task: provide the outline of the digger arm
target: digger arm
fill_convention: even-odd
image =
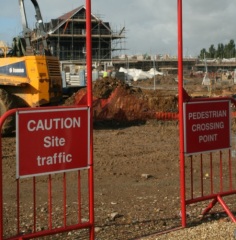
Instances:
[[[36,13],[36,17],[35,15],[37,22],[40,32],[40,36],[41,35],[44,48],[44,49],[48,49],[48,45],[46,40],[47,34],[45,30],[43,20],[39,6],[37,0],[31,0],[31,1],[33,4],[35,8]]]
[[[48,51],[48,45],[46,39],[47,34],[46,33],[44,27],[44,25],[41,13],[37,0],[31,0],[31,1],[34,6],[36,14],[35,16],[36,18],[40,33],[40,36],[36,36],[38,37],[42,37],[42,41],[44,49]],[[31,31],[28,27],[27,19],[25,10],[24,1],[25,0],[19,0],[20,10],[22,23],[24,36],[26,43],[26,47],[31,47]]]
[[[19,0],[20,11],[21,15],[21,19],[22,23],[23,31],[24,38],[26,42],[26,48],[31,48],[31,41],[30,43],[31,35],[31,31],[28,27],[28,25],[25,11],[24,0]]]

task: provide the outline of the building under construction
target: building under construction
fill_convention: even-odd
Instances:
[[[61,62],[65,61],[82,65],[85,64],[86,54],[86,11],[85,6],[81,6],[55,19],[53,19],[49,22],[45,23],[45,29],[48,34],[49,39],[51,48],[51,51],[54,56],[58,56]],[[93,64],[97,63],[98,65],[103,61],[107,62],[111,61],[112,56],[112,52],[124,50],[125,32],[125,26],[116,32],[111,29],[109,22],[104,22],[99,18],[93,14],[91,14],[91,26],[92,48],[92,52]],[[37,50],[40,44],[43,36],[37,37],[37,30],[35,30],[35,37],[33,37],[33,42]]]

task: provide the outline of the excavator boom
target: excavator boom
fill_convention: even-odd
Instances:
[[[46,55],[50,55],[49,49],[46,38],[47,38],[47,34],[44,27],[43,19],[41,13],[40,8],[37,1],[35,0],[31,0],[32,3],[35,9],[36,15],[35,15],[37,23],[38,29],[37,34],[38,34],[37,38],[41,37],[42,39],[43,47],[45,51],[44,51]],[[30,55],[32,54],[31,35],[32,31],[29,29],[27,19],[24,2],[24,0],[19,0],[19,4],[20,8],[21,18],[23,30],[23,35],[26,42],[26,49],[29,51],[26,51],[26,55]],[[30,50],[31,48],[31,52]]]

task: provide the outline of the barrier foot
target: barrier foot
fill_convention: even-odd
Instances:
[[[202,213],[203,217],[202,218],[214,207],[217,202],[219,202],[219,203],[227,214],[231,219],[234,223],[236,223],[236,219],[235,217],[230,210],[220,195],[216,195],[218,196],[212,200],[212,201]]]
[[[213,200],[202,213],[203,217],[213,208],[218,201],[216,197],[214,200],[213,198]]]
[[[228,207],[225,203],[220,195],[218,195],[217,198],[217,200],[220,204],[231,219],[235,224],[236,222],[236,220],[234,216]]]

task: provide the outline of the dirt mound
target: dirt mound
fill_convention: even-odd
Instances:
[[[93,93],[94,97],[103,99],[107,99],[116,88],[120,88],[126,90],[128,94],[129,93],[131,89],[124,81],[119,80],[111,78],[103,78],[94,82],[93,87]]]
[[[127,84],[123,81],[115,79],[109,78],[104,78],[93,83],[93,106],[94,120],[97,121],[106,120],[129,121],[146,120],[155,118],[156,112],[177,112],[177,98],[175,94],[169,94],[168,91],[158,90],[152,90],[142,89],[138,87],[132,87]],[[73,96],[66,101],[64,105],[80,105],[87,104],[87,89],[82,89]]]

